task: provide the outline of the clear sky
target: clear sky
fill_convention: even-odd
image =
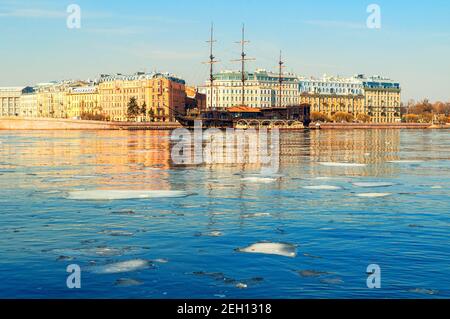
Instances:
[[[223,62],[217,65],[217,69],[237,69],[238,65],[230,61],[239,57],[239,46],[233,42],[240,40],[241,23],[245,22],[249,40],[248,55],[257,59],[249,64],[249,68],[275,69],[280,48],[283,52],[288,70],[304,76],[338,75],[349,76],[357,73],[382,75],[400,81],[403,88],[403,100],[429,98],[433,100],[450,100],[450,0],[413,1],[407,0],[347,0],[343,1],[325,0],[239,0],[127,0],[33,0],[0,0],[0,86],[31,85],[38,82],[67,79],[93,79],[102,73],[133,73],[137,71],[167,71],[174,73],[195,85],[203,83],[208,77],[207,66],[200,63],[208,58],[208,40],[210,23],[214,20],[217,41],[216,57]],[[377,3],[381,9],[381,29],[370,29],[366,27],[367,5]],[[67,29],[67,6],[74,3],[81,7],[81,29]]]

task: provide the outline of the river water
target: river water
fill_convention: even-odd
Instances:
[[[0,298],[449,298],[450,293],[450,136],[447,130],[337,130],[289,132],[281,133],[280,148],[281,152],[279,173],[271,177],[257,177],[261,169],[253,164],[175,165],[171,160],[170,132],[142,131],[0,131]],[[76,199],[71,194],[90,190],[131,191],[143,190],[188,192],[189,196],[164,198],[156,192],[152,198],[104,200]],[[236,250],[260,242],[283,243],[296,250],[295,257],[244,252]],[[68,273],[65,268],[73,263],[81,268],[81,289],[69,289],[66,284]],[[381,270],[381,289],[367,288],[367,265],[377,264]]]

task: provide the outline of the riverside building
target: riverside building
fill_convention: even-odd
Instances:
[[[242,73],[238,71],[223,71],[214,75],[214,84],[212,90],[209,81],[206,85],[207,105],[208,108],[214,107],[225,108],[244,105],[248,107],[257,108],[267,108],[280,105],[279,102],[280,97],[279,90],[279,75],[262,69],[253,72],[245,72],[246,79],[245,84],[245,100],[242,102]],[[299,82],[298,77],[292,74],[283,74],[282,81],[281,106],[288,106],[298,104],[299,90]],[[212,95],[213,105],[211,105],[211,93]]]
[[[26,93],[32,91],[32,87],[0,87],[0,116],[6,117],[15,116],[20,116],[20,99],[21,95]]]
[[[166,122],[171,121],[175,121],[175,114],[184,112],[186,96],[185,87],[185,81],[167,73],[147,73],[139,72],[132,75],[102,75],[99,80],[98,89],[100,103],[103,113],[107,115],[112,121],[125,121],[129,120],[128,113],[128,104],[131,98],[135,98],[137,103],[141,109],[145,104],[146,114],[140,114],[135,118],[139,121],[145,121],[149,120]]]
[[[332,117],[336,112],[343,112],[352,114],[356,120],[359,114],[369,115],[372,123],[393,123],[401,121],[400,109],[401,97],[401,88],[399,83],[379,76],[367,77],[363,75],[357,75],[350,78],[329,77],[325,76],[321,79],[300,79],[301,102],[311,104],[312,112],[319,112]]]
[[[308,79],[304,78],[300,79],[300,84],[299,88],[300,92],[300,103],[306,103],[311,105],[311,112],[319,112],[330,117],[339,112],[351,113],[355,118],[360,114],[367,114],[364,102],[364,88],[362,82],[355,78],[344,78],[323,76],[321,79],[310,78]]]
[[[25,92],[23,91],[20,97],[19,106],[19,116],[24,117],[37,117],[38,114],[37,109],[38,102],[36,90],[33,88],[31,88]]]
[[[367,114],[371,116],[372,122],[379,123],[390,123],[401,122],[401,84],[390,79],[379,76],[375,76],[366,78],[362,75],[360,75],[356,78],[362,82],[364,89],[364,94],[365,106]]]
[[[98,91],[98,87],[94,86],[85,86],[83,87],[70,88],[66,95],[67,114],[69,118],[73,118],[77,119],[82,118],[85,114],[96,115],[101,114],[103,110],[100,104],[100,97]]]

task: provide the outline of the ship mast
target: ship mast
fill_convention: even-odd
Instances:
[[[214,64],[220,62],[216,60],[215,61],[215,57],[213,53],[213,46],[216,41],[215,39],[214,41],[214,26],[212,22],[211,27],[211,31],[210,40],[206,41],[206,42],[210,44],[210,51],[209,60],[208,62],[204,62],[204,64],[209,64],[210,66],[210,108],[214,107],[213,106],[213,96],[214,80],[214,76],[213,71],[214,73],[213,66]]]
[[[242,88],[241,105],[244,106],[245,104],[245,84],[246,80],[245,71],[245,62],[248,61],[253,61],[256,59],[252,58],[247,58],[247,56],[245,52],[245,45],[251,42],[246,40],[245,39],[245,26],[243,23],[242,30],[242,37],[241,41],[235,43],[242,45],[241,46],[241,58],[237,60],[232,60],[232,62],[241,62],[241,72],[242,78],[241,76]]]
[[[281,109],[282,105],[282,91],[283,77],[283,73],[284,63],[282,60],[282,53],[280,49],[279,65],[279,106]]]

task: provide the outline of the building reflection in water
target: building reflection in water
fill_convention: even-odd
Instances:
[[[390,165],[386,165],[386,162],[399,159],[400,145],[400,130],[320,130],[311,132],[310,146],[311,152],[310,160],[312,163],[327,162],[368,164],[367,168],[340,168],[339,174],[359,176],[390,176],[398,171],[397,167]],[[311,169],[311,175],[330,174],[326,176],[331,176],[336,173],[336,168],[324,167],[314,165]]]
[[[1,150],[2,162],[11,162],[18,166],[33,167],[40,167],[40,174],[67,179],[65,186],[75,185],[84,186],[77,178],[90,175],[89,183],[104,188],[171,189],[175,186],[194,190],[205,187],[211,190],[221,190],[228,195],[231,189],[243,189],[247,183],[243,182],[235,176],[249,174],[259,174],[263,165],[257,162],[249,162],[248,145],[244,145],[245,159],[243,163],[228,163],[184,165],[175,165],[171,159],[171,153],[174,143],[171,139],[170,131],[41,131],[14,134],[14,140],[3,142]],[[280,132],[280,174],[285,175],[270,187],[276,189],[281,189],[289,177],[301,177],[306,174],[312,176],[352,175],[357,176],[389,176],[396,173],[396,165],[386,165],[387,161],[399,159],[400,145],[400,130],[315,130],[311,131],[300,131]],[[371,164],[364,168],[335,168],[319,166],[318,162],[345,162]],[[37,187],[47,187],[46,180],[35,181]]]

